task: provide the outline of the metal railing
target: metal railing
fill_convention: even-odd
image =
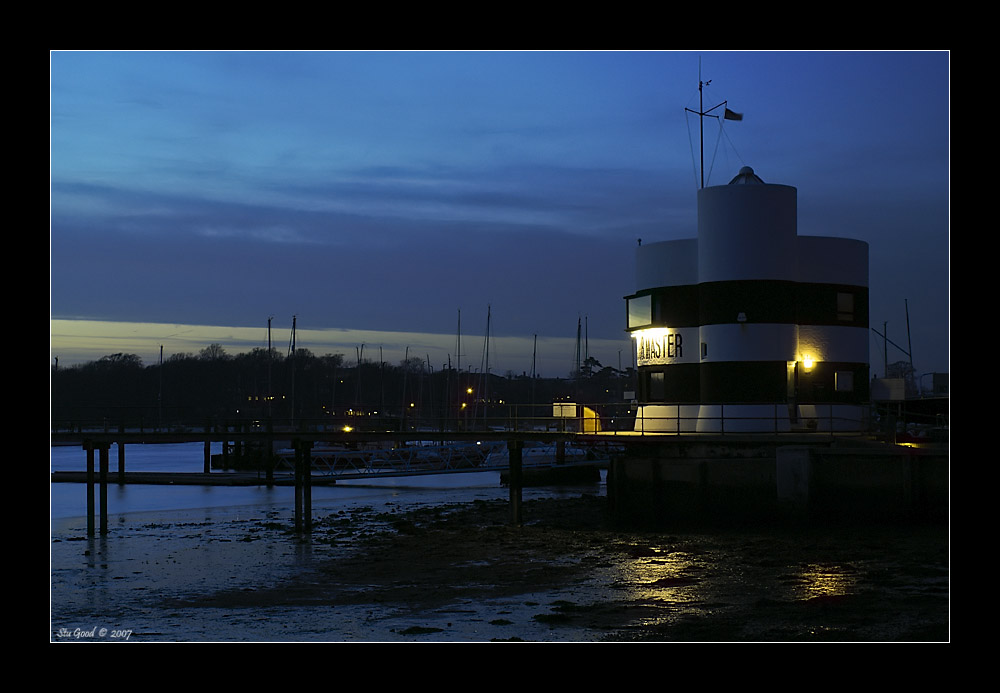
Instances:
[[[457,442],[443,445],[410,445],[390,447],[360,446],[356,449],[345,449],[341,447],[314,447],[309,451],[310,464],[313,474],[344,478],[431,474],[479,471],[502,471],[509,468],[509,460],[507,442],[484,441],[476,443]],[[522,464],[525,468],[545,466],[556,464],[605,463],[621,447],[602,443],[591,443],[580,445],[537,442],[525,442],[521,448]],[[295,471],[295,449],[283,449],[276,452],[274,471],[278,473]]]
[[[717,435],[761,433],[768,434],[839,432],[871,433],[871,413],[867,405],[848,405],[837,403],[764,404],[754,403],[696,403],[660,404],[556,402],[543,405],[508,404],[487,406],[474,418],[459,413],[452,416],[412,411],[405,417],[353,412],[351,416],[298,419],[294,423],[247,418],[214,419],[201,425],[172,424],[156,431],[192,435],[261,432],[267,430],[290,432],[330,433],[340,439],[351,431],[392,434],[398,439],[417,433],[424,441],[437,434],[443,442],[452,432],[462,434],[515,432],[526,435],[535,432],[590,434],[605,436],[668,435],[700,434]],[[154,431],[154,429],[120,425],[106,418],[92,421],[52,422],[52,433],[70,434]]]
[[[315,447],[309,453],[313,474],[344,477],[359,477],[398,474],[437,474],[445,472],[468,471],[487,468],[486,462],[492,452],[504,444],[493,443],[489,444],[420,445],[385,448],[351,449]],[[295,451],[285,449],[275,452],[275,471],[294,471]]]
[[[868,435],[871,431],[871,418],[868,406],[837,403],[804,403],[796,405],[781,403],[694,403],[665,405],[648,404],[638,409],[634,430],[641,435],[690,434],[722,435],[733,434],[766,434],[771,435],[827,433]]]

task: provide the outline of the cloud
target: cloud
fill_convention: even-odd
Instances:
[[[697,103],[699,55],[667,52],[437,53],[67,52],[52,54],[51,308],[54,315],[185,323],[258,324],[263,316],[301,314],[315,325],[448,332],[457,307],[483,313],[493,304],[498,325],[524,333],[572,334],[578,315],[589,315],[592,334],[620,335],[623,295],[633,291],[635,242],[695,237],[697,124],[682,108]],[[800,233],[858,237],[872,246],[873,324],[881,320],[875,306],[902,305],[902,298],[920,295],[939,331],[947,324],[948,112],[947,53],[748,53],[706,55],[714,97],[747,114],[718,144],[706,138],[715,184],[727,181],[746,162],[766,180],[799,188]]]
[[[220,344],[231,355],[268,347],[267,322],[252,326],[56,319],[51,321],[50,336],[51,353],[61,368],[94,361],[113,353],[137,354],[147,366],[158,361],[161,346],[165,360],[178,353],[196,354],[211,344]],[[399,363],[407,355],[430,360],[431,368],[438,369],[449,363],[464,370],[484,369],[485,314],[473,330],[469,325],[471,316],[463,313],[462,358],[457,355],[458,335],[457,324],[452,324],[452,331],[439,333],[374,330],[296,328],[296,345],[320,356],[329,353],[345,355],[345,363],[352,364],[360,354],[365,361]],[[537,374],[547,377],[565,377],[573,366],[576,344],[575,333],[564,337],[540,335],[537,340],[529,336],[491,336],[489,370],[496,374],[529,372],[534,358]],[[617,367],[619,351],[625,351],[622,368],[630,366],[628,339],[607,340],[592,338],[588,341],[590,354],[606,365]],[[290,341],[290,318],[272,321],[271,346],[284,353]]]

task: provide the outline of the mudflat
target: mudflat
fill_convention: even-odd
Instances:
[[[269,584],[177,594],[161,601],[158,608],[178,616],[226,615],[232,627],[221,639],[412,641],[645,641],[682,642],[949,641],[949,552],[947,527],[940,525],[859,525],[679,526],[651,531],[613,527],[606,513],[606,498],[586,495],[525,501],[522,526],[512,526],[507,502],[483,501],[428,507],[401,513],[342,513],[317,520],[310,544],[342,547]]]

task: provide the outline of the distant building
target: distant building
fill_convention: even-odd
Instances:
[[[744,167],[729,184],[698,190],[698,238],[639,244],[636,256],[637,291],[627,298],[627,328],[634,340],[638,370],[638,430],[680,432],[827,430],[859,430],[864,427],[869,393],[869,304],[867,243],[847,238],[797,236],[797,188],[763,182],[750,167]]]

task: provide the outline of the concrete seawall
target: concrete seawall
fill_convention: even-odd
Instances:
[[[817,519],[832,520],[921,520],[944,521],[948,518],[949,486],[948,450],[931,451],[900,447],[825,444],[783,446],[763,443],[734,446],[721,445],[693,447],[666,444],[656,451],[629,451],[610,462],[608,474],[609,507],[615,520],[624,524],[661,526],[666,523],[685,520],[756,521]]]
[[[860,517],[878,519],[947,519],[949,506],[949,466],[947,450],[934,452],[904,447],[896,447],[880,450],[851,450],[796,447],[779,448],[776,461],[778,500],[784,510],[797,515],[844,518]]]

